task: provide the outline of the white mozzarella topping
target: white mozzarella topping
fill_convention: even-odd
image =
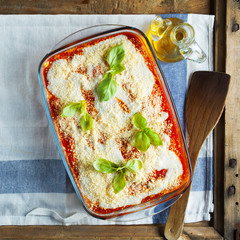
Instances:
[[[79,55],[75,54],[69,61],[63,59],[54,61],[47,75],[49,91],[60,99],[63,107],[71,102],[77,102],[84,99],[82,90],[86,91],[91,90],[95,97],[94,106],[97,112],[97,116],[94,120],[92,129],[84,133],[79,126],[80,117],[78,113],[71,117],[65,118],[59,116],[58,121],[61,130],[72,137],[75,143],[75,147],[74,152],[78,159],[79,175],[79,182],[86,197],[94,203],[103,208],[114,208],[139,203],[146,197],[152,194],[156,194],[165,189],[170,189],[178,185],[178,177],[183,173],[181,162],[175,153],[169,149],[170,139],[168,135],[161,132],[166,126],[165,122],[168,117],[167,113],[161,111],[159,103],[156,107],[147,104],[149,96],[151,95],[155,81],[153,74],[149,69],[141,53],[136,50],[134,45],[123,34],[103,41],[91,46],[83,48],[83,54]],[[96,159],[103,158],[119,164],[127,162],[123,157],[121,150],[121,145],[119,142],[123,139],[128,143],[127,147],[132,149],[131,142],[134,135],[138,130],[132,123],[132,117],[136,112],[140,112],[147,120],[148,126],[161,135],[163,142],[163,146],[156,147],[151,145],[147,152],[143,153],[139,153],[139,157],[143,162],[143,168],[137,173],[127,173],[127,184],[125,188],[117,194],[114,193],[112,184],[115,175],[97,172],[93,167],[93,163]],[[126,54],[122,64],[126,69],[121,73],[114,76],[118,86],[117,94],[107,102],[100,102],[97,95],[97,88],[104,75],[110,69],[105,60],[107,53],[111,48],[123,43]],[[167,169],[168,170],[165,178],[159,178],[152,182],[150,178],[153,170]],[[129,110],[124,112],[120,105],[119,100],[124,102]],[[161,99],[157,99],[161,104]]]

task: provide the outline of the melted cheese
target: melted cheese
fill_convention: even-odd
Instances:
[[[162,133],[166,126],[165,122],[168,117],[167,113],[161,111],[161,97],[155,100],[159,103],[157,106],[149,105],[148,99],[152,92],[155,81],[154,76],[148,67],[142,55],[136,50],[134,45],[123,34],[115,37],[102,41],[92,46],[83,48],[83,55],[74,55],[70,61],[63,59],[54,61],[47,75],[49,91],[61,100],[63,107],[71,102],[77,102],[84,99],[81,90],[91,90],[95,97],[94,106],[97,112],[92,129],[86,132],[81,131],[78,125],[80,117],[77,113],[73,116],[68,118],[58,117],[58,122],[61,130],[72,137],[75,143],[75,147],[74,152],[78,159],[79,177],[79,181],[84,194],[93,203],[103,208],[116,208],[139,203],[146,197],[177,186],[178,184],[178,178],[183,172],[181,162],[175,153],[169,149],[170,139],[168,135]],[[144,153],[140,153],[140,158],[143,162],[143,168],[137,173],[127,173],[127,186],[120,192],[115,195],[112,185],[115,174],[106,174],[98,172],[93,168],[93,163],[96,159],[103,158],[119,164],[125,163],[121,150],[121,144],[119,143],[123,138],[127,143],[128,147],[131,148],[131,143],[134,135],[138,130],[132,123],[132,117],[136,112],[140,112],[147,120],[148,126],[161,135],[163,142],[163,146],[156,147],[151,145],[148,151]],[[115,76],[118,87],[116,95],[110,100],[106,102],[100,102],[97,96],[96,90],[105,73],[109,68],[105,61],[107,52],[113,47],[123,43],[126,53],[123,63],[125,69],[122,73]],[[167,174],[165,178],[159,178],[154,181],[150,178],[153,170],[168,169]],[[127,106],[130,112],[124,112],[116,98],[121,99]],[[136,185],[134,192],[129,191]],[[104,135],[104,144],[102,141]]]

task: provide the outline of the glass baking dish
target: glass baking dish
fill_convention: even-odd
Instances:
[[[77,194],[87,212],[91,215],[97,218],[118,221],[127,221],[138,220],[159,213],[173,204],[176,200],[180,198],[183,193],[191,183],[192,171],[188,153],[186,145],[182,131],[174,105],[172,98],[157,62],[156,57],[148,40],[144,33],[137,29],[129,26],[114,25],[108,24],[110,25],[100,25],[87,28],[76,32],[63,39],[53,47],[50,51],[42,60],[39,66],[38,72],[38,76],[41,90],[47,115],[62,159],[67,172]],[[51,113],[50,105],[48,99],[48,92],[44,76],[44,69],[46,64],[51,57],[86,43],[121,33],[126,34],[133,34],[139,39],[144,46],[152,62],[157,73],[160,84],[164,92],[165,97],[170,107],[172,113],[172,117],[176,126],[178,138],[180,141],[183,154],[183,160],[182,164],[184,167],[185,175],[183,183],[175,190],[166,194],[156,197],[137,205],[130,206],[126,208],[107,213],[97,213],[90,208],[85,198],[78,180],[73,171],[66,156],[66,154]]]

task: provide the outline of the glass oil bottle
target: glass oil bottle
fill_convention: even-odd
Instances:
[[[199,46],[195,40],[195,32],[192,26],[188,23],[184,23],[181,19],[175,18],[163,19],[158,15],[151,24],[150,34],[151,34],[150,40],[155,53],[158,59],[164,62],[177,62],[182,60],[185,58],[192,61],[200,63],[206,61],[206,55],[203,51]]]

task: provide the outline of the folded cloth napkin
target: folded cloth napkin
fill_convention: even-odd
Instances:
[[[54,140],[45,111],[37,77],[38,66],[41,60],[48,50],[61,39],[73,32],[85,27],[93,25],[111,23],[134,26],[146,32],[155,15],[1,15],[0,20],[0,29],[1,33],[0,46],[1,55],[0,62],[0,154],[0,225],[52,225],[61,224],[65,225],[74,224],[117,224],[115,223],[96,219],[86,214],[78,198],[66,173]],[[176,17],[181,18],[194,26],[196,33],[196,39],[209,58],[204,63],[198,64],[184,60],[175,64],[159,63],[174,99],[178,113],[183,125],[183,106],[189,78],[192,73],[197,70],[212,70],[213,63],[212,59],[213,45],[213,27],[214,17],[209,15],[178,14],[174,15],[166,15],[162,17]],[[209,213],[213,211],[213,173],[212,169],[213,157],[212,135],[209,136],[200,153],[193,181],[191,193],[186,215],[186,222],[202,221],[211,219]],[[167,210],[154,216],[138,221],[122,224],[141,224],[162,223],[166,220]]]

